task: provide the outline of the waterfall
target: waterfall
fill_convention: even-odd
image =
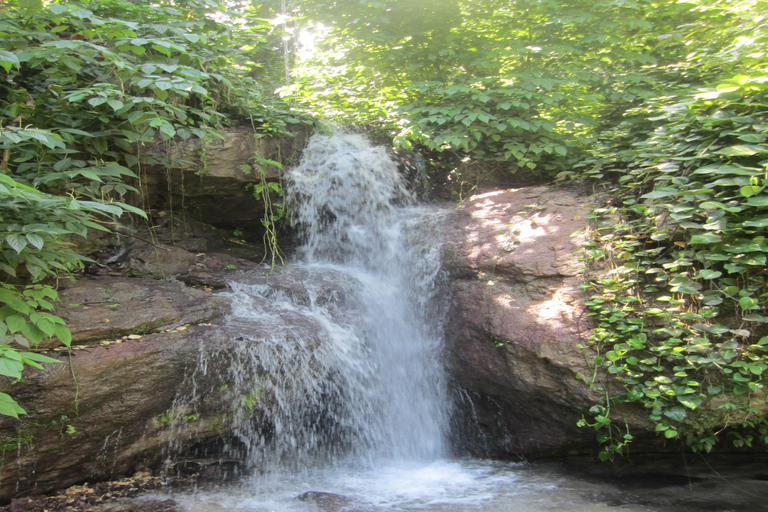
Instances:
[[[304,241],[297,258],[281,272],[281,285],[248,284],[248,279],[230,284],[234,308],[226,327],[242,341],[226,363],[227,397],[232,403],[238,442],[244,444],[252,465],[261,469],[293,472],[316,466],[351,462],[368,467],[390,461],[431,461],[445,457],[449,402],[440,358],[441,342],[440,259],[433,226],[440,214],[415,205],[392,159],[383,148],[374,147],[360,135],[313,135],[299,165],[286,175],[288,198]]]

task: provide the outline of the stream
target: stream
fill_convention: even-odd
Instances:
[[[546,511],[575,512],[621,511],[761,510],[768,496],[768,471],[761,472],[759,462],[733,485],[705,467],[683,468],[678,460],[621,472],[607,464],[598,469],[555,462],[528,464],[457,457],[448,437],[453,403],[441,362],[442,325],[447,308],[440,257],[439,211],[416,205],[390,156],[360,136],[340,134],[332,136],[314,135],[298,166],[287,174],[288,199],[295,207],[295,219],[304,241],[290,267],[297,273],[316,274],[341,285],[341,295],[324,296],[323,286],[303,281],[309,300],[303,304],[264,286],[232,283],[229,290],[234,306],[227,324],[243,338],[242,353],[229,366],[236,436],[231,452],[247,462],[248,471],[234,482],[210,484],[169,493],[182,509],[192,512],[383,511]],[[313,338],[276,334],[266,339],[248,338],[253,325],[268,326],[277,318],[310,327]],[[255,405],[261,410],[258,422],[250,418]]]

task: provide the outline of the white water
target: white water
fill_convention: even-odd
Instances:
[[[250,466],[264,473],[284,475],[313,472],[319,467],[357,466],[367,468],[398,461],[434,461],[447,455],[445,439],[450,405],[440,361],[441,339],[437,286],[441,266],[436,245],[428,243],[429,224],[438,214],[414,206],[393,162],[383,150],[371,147],[361,136],[312,137],[300,165],[287,175],[289,198],[296,206],[295,220],[306,238],[299,261],[290,264],[271,285],[230,284],[233,309],[226,328],[241,341],[224,365],[225,397],[231,404],[237,444],[243,448]],[[303,301],[284,291],[282,287],[302,290]],[[202,359],[210,360],[215,354],[205,354]]]

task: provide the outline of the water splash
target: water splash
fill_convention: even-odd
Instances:
[[[231,283],[233,310],[226,327],[241,340],[224,365],[228,397],[233,409],[232,424],[254,468],[295,471],[319,465],[355,462],[370,467],[384,460],[434,460],[446,455],[445,433],[449,407],[440,357],[441,345],[439,287],[440,271],[439,250],[429,234],[438,214],[414,206],[395,165],[387,153],[358,135],[313,136],[300,164],[287,175],[288,194],[305,241],[298,260],[268,285]]]
[[[425,210],[410,206],[413,202],[394,162],[382,147],[373,147],[360,135],[313,136],[300,164],[287,175],[289,197],[297,206],[294,219],[304,234],[306,242],[300,253],[306,262],[335,262],[359,282],[357,298],[363,313],[360,326],[366,349],[362,362],[368,374],[367,387],[354,396],[367,411],[374,411],[359,428],[365,435],[363,441],[369,456],[400,459],[433,459],[445,455],[445,432],[448,410],[443,372],[440,363],[440,322],[428,317],[436,297],[436,284],[440,269],[439,252],[422,230],[435,218]]]

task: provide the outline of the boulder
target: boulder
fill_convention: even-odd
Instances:
[[[117,477],[138,467],[156,464],[168,450],[173,432],[168,416],[188,372],[196,366],[201,342],[227,342],[226,334],[212,326],[192,326],[182,331],[159,333],[73,351],[70,358],[64,352],[59,357],[62,364],[47,364],[43,370],[25,372],[25,381],[6,390],[30,413],[20,419],[0,418],[0,449],[5,462],[0,473],[0,502],[21,495],[54,490],[85,481],[93,482]],[[214,417],[194,421],[197,437],[202,438],[217,434],[219,426]]]
[[[345,303],[345,277],[330,271],[323,273],[288,267],[270,272],[263,268],[249,271],[208,270],[193,278],[200,289],[172,281],[107,276],[85,277],[61,290],[57,314],[66,319],[76,342],[71,352],[57,345],[43,352],[60,360],[61,364],[47,363],[42,370],[26,369],[23,382],[0,386],[0,391],[11,395],[29,414],[17,419],[0,416],[0,504],[21,496],[48,492],[79,483],[113,479],[158,465],[197,446],[210,456],[247,456],[248,450],[237,450],[237,434],[258,428],[268,407],[274,407],[274,386],[280,386],[279,375],[269,375],[266,362],[247,358],[263,342],[272,347],[277,336],[286,345],[312,353],[326,342],[312,304],[325,304],[332,315],[345,315],[355,307]],[[213,293],[206,277],[218,283],[228,278],[252,286],[248,300],[259,315],[256,319],[237,317],[234,309],[243,307],[228,293]],[[222,461],[206,465],[210,478],[228,476],[230,466]],[[303,305],[299,308],[284,307],[281,301]]]
[[[228,300],[221,296],[212,294],[202,289],[189,287],[180,282],[109,276],[88,276],[71,283],[65,283],[59,291],[60,300],[54,312],[66,321],[73,335],[73,344],[91,341],[110,340],[132,334],[144,334],[156,332],[186,324],[212,322],[221,319],[229,310]]]
[[[478,194],[462,204],[449,218],[443,255],[451,274],[451,303],[446,330],[446,358],[450,375],[471,401],[471,413],[484,433],[491,454],[501,456],[546,454],[586,446],[594,439],[594,432],[576,427],[578,419],[599,399],[578,376],[591,374],[585,360],[591,357],[578,346],[589,330],[581,285],[579,250],[587,225],[586,198],[574,191],[547,187],[529,187]]]

